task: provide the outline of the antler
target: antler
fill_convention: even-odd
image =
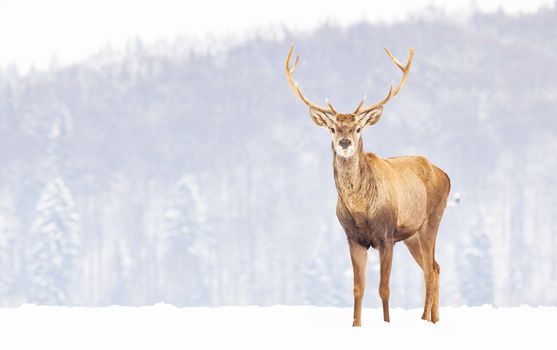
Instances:
[[[294,80],[292,75],[296,69],[299,58],[299,55],[297,55],[292,70],[290,67],[290,60],[295,46],[292,45],[286,60],[286,76],[289,85],[291,89],[305,104],[314,109],[320,111],[324,113],[329,113],[336,114],[336,110],[327,99],[326,102],[329,108],[324,108],[317,105],[308,100],[301,92],[297,84]]]
[[[388,95],[382,100],[374,104],[368,106],[361,110],[361,108],[365,100],[365,96],[360,102],[352,114],[357,115],[366,113],[372,110],[385,105],[392,97],[396,96],[401,89],[404,85],[407,79],[408,73],[410,69],[413,57],[414,50],[411,47],[410,50],[409,57],[406,66],[403,66],[385,47],[385,51],[392,60],[402,71],[403,75],[397,87],[393,89],[392,83],[391,84]]]

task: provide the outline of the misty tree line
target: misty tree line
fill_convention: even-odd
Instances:
[[[556,10],[547,10],[534,15],[510,18],[500,14],[477,16],[465,24],[452,24],[443,19],[416,20],[391,26],[361,23],[342,30],[329,23],[312,34],[294,36],[280,32],[275,40],[257,38],[214,55],[197,53],[181,40],[154,49],[135,42],[123,54],[107,50],[79,65],[21,76],[12,68],[0,73],[0,181],[0,305],[11,306],[26,303],[87,305],[172,303],[178,305],[285,304],[352,305],[352,273],[345,237],[335,216],[335,193],[328,134],[312,125],[307,111],[290,92],[284,79],[283,63],[292,40],[302,56],[296,76],[306,95],[317,102],[327,95],[339,109],[350,110],[364,93],[379,100],[399,73],[381,49],[386,46],[403,61],[412,45],[416,52],[407,86],[386,108],[381,122],[364,135],[365,148],[382,156],[422,154],[450,173],[453,191],[462,197],[447,208],[438,237],[436,257],[441,266],[441,304],[446,305],[482,305],[557,304],[557,239],[552,228],[556,225],[557,191],[554,178],[557,120],[557,72],[550,69],[557,61]],[[391,288],[393,306],[421,307],[423,291],[421,272],[402,244],[396,245]],[[378,274],[377,253],[370,252],[366,306],[379,306],[376,291]]]

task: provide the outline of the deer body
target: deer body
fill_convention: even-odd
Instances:
[[[361,132],[363,128],[375,124],[381,117],[384,105],[399,92],[405,82],[410,68],[413,55],[412,48],[406,66],[401,65],[387,50],[388,55],[404,73],[396,89],[391,88],[386,99],[362,109],[363,99],[353,112],[348,114],[337,113],[333,106],[327,101],[328,109],[318,106],[304,97],[292,77],[298,61],[298,57],[292,70],[289,65],[292,47],[286,61],[287,78],[292,90],[310,109],[310,116],[316,125],[329,129],[332,139],[334,179],[338,194],[337,203],[337,216],[347,236],[354,273],[354,311],[353,326],[361,326],[361,313],[367,266],[367,254],[369,247],[377,248],[380,259],[380,273],[379,294],[382,301],[384,321],[389,322],[389,303],[390,289],[389,285],[393,248],[396,242],[403,241],[416,261],[423,271],[426,288],[423,319],[434,322],[438,321],[440,267],[435,260],[435,244],[438,227],[447,202],[450,186],[450,180],[446,173],[423,157],[400,157],[383,159],[371,153],[364,153]]]
[[[348,239],[364,246],[376,248],[388,242],[397,242],[405,239],[416,233],[426,220],[426,207],[427,189],[420,176],[412,171],[414,163],[423,163],[423,168],[428,167],[427,160],[420,157],[410,157],[390,159],[382,159],[373,154],[362,152],[348,161],[335,155],[334,167],[335,181],[339,197],[337,201],[337,215],[341,224],[347,233]],[[356,166],[348,163],[354,162],[361,163]]]

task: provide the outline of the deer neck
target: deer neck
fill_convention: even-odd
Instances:
[[[360,138],[356,153],[351,157],[347,158],[337,155],[333,146],[334,158],[334,173],[337,190],[341,197],[348,199],[348,197],[362,195],[369,190],[370,187],[374,187],[375,172],[372,166],[367,159],[367,157],[363,151],[363,143]]]

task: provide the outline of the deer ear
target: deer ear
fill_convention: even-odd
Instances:
[[[310,114],[311,118],[316,125],[319,126],[329,128],[333,123],[332,117],[326,113],[316,109],[310,107]]]
[[[359,117],[359,126],[363,128],[364,127],[370,126],[376,124],[380,119],[382,115],[383,109],[382,105],[369,111],[362,113]]]

